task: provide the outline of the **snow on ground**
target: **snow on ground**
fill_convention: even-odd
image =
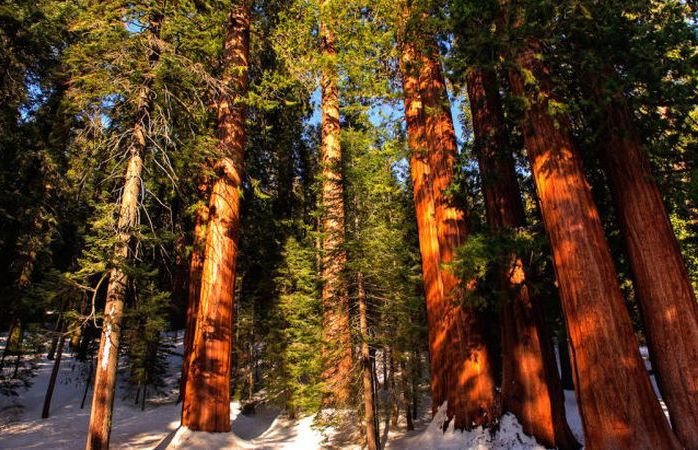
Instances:
[[[240,403],[231,403],[232,433],[207,433],[193,432],[180,426],[180,405],[175,403],[177,381],[181,362],[182,336],[180,332],[173,353],[169,356],[170,370],[168,380],[169,390],[149,399],[144,412],[134,402],[133,393],[128,391],[125,383],[120,383],[116,396],[111,443],[114,449],[233,449],[316,449],[328,447],[329,431],[314,429],[312,416],[293,421],[270,408],[258,407],[255,415],[247,416],[240,413]],[[53,362],[42,358],[32,387],[13,398],[0,396],[0,449],[84,449],[90,410],[91,390],[88,394],[85,409],[79,409],[84,391],[85,367],[66,352],[61,368],[53,399],[50,419],[40,419],[45,392]],[[515,417],[509,414],[502,418],[499,428],[494,434],[481,428],[468,432],[455,431],[452,426],[443,434],[442,429],[445,418],[445,405],[431,422],[427,413],[416,422],[417,430],[406,432],[403,421],[396,427],[385,429],[385,424],[381,422],[381,435],[388,438],[387,447],[391,449],[462,450],[508,449],[521,450],[543,449],[533,439],[525,435]],[[581,421],[577,411],[574,393],[570,391],[566,395],[568,421],[578,440],[582,438]],[[425,407],[429,401],[422,401]]]
[[[493,433],[486,429],[479,427],[471,431],[462,432],[454,430],[453,423],[450,424],[447,430],[443,432],[443,424],[447,421],[446,410],[446,403],[439,408],[434,418],[424,430],[410,437],[399,439],[393,444],[389,443],[388,448],[403,449],[444,450],[458,450],[462,449],[483,450],[491,449],[500,450],[542,450],[546,448],[536,443],[534,439],[524,434],[516,418],[512,414],[507,414],[502,417],[497,431]]]
[[[171,442],[164,442],[161,448],[194,450],[225,449],[310,449],[322,448],[326,437],[319,431],[312,427],[313,417],[309,416],[296,421],[291,421],[268,410],[263,410],[250,417],[239,414],[239,403],[235,402],[231,411],[233,433],[213,433],[193,432],[185,427],[181,427],[172,437]]]

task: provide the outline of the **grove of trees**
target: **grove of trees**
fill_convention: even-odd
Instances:
[[[0,330],[6,332],[0,362],[0,396],[19,396],[32,382],[39,359],[53,361],[42,415],[49,418],[58,370],[68,351],[82,365],[83,407],[91,405],[86,449],[109,449],[116,386],[123,381],[142,408],[165,384],[173,330],[184,330],[178,398],[183,425],[194,431],[229,432],[231,400],[239,400],[247,413],[265,403],[294,419],[316,413],[316,423],[346,430],[337,446],[356,442],[372,450],[384,448],[388,430],[400,423],[412,430],[422,408],[435,413],[443,406],[455,429],[497,428],[503,414],[512,413],[526,433],[548,448],[581,448],[567,423],[564,390],[575,390],[587,449],[698,449],[698,7],[686,0],[77,0],[1,0],[0,21]],[[647,346],[651,371],[641,355]]]

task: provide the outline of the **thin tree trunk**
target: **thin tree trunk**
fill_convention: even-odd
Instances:
[[[47,360],[54,360],[57,346],[61,336],[61,331],[63,327],[63,318],[61,313],[56,322],[54,329],[52,338],[47,355]]]
[[[246,95],[248,83],[250,22],[251,6],[249,0],[233,6],[228,19],[228,27],[224,45],[224,58],[225,82],[235,95],[222,97],[218,104],[218,122],[220,157],[214,167],[217,177],[212,186],[209,205],[209,216],[196,323],[191,352],[187,356],[189,360],[182,416],[182,424],[193,430],[217,432],[226,432],[230,430],[230,380],[235,280],[240,224],[240,202],[246,133],[245,125],[246,109],[241,99]]]
[[[336,64],[335,36],[330,23],[322,21],[320,31],[322,53],[327,62],[321,73],[322,107],[322,140],[321,149],[322,171],[322,212],[323,256],[321,276],[323,283],[322,295],[323,311],[323,337],[326,353],[323,377],[326,387],[325,403],[343,407],[348,405],[351,397],[351,383],[352,353],[349,320],[349,309],[348,298],[343,279],[346,261],[345,240],[344,193],[342,169],[342,152],[340,146],[340,120],[338,78],[338,70]],[[321,10],[326,13],[324,8],[326,0],[321,0]]]
[[[485,343],[482,313],[462,305],[454,295],[461,282],[454,274],[442,268],[441,264],[451,262],[456,248],[467,236],[467,218],[464,212],[454,206],[445,191],[451,184],[456,155],[456,142],[443,76],[436,53],[424,54],[417,52],[415,43],[406,40],[402,45],[401,69],[402,73],[408,136],[412,154],[410,165],[412,177],[427,308],[427,315],[432,373],[432,412],[448,401],[448,418],[453,418],[456,429],[464,429],[493,423],[499,415],[490,355]],[[433,38],[424,48],[433,49]]]
[[[84,409],[85,404],[90,385],[92,382],[92,378],[94,370],[94,365],[93,361],[90,361],[90,365],[85,385],[85,387],[82,398],[81,403],[80,409]]]
[[[382,383],[382,390],[386,390],[388,389],[387,384],[388,377],[387,358],[387,351],[388,347],[384,346],[382,350],[382,376],[383,374]]]
[[[421,376],[421,361],[419,352],[416,348],[414,352],[414,356],[413,367],[411,373],[411,379],[412,387],[411,385],[412,401],[412,419],[414,420],[418,419],[419,398],[419,380]]]
[[[413,396],[410,392],[410,387],[408,377],[408,373],[407,366],[403,358],[400,359],[401,379],[401,388],[403,395],[403,399],[405,406],[405,410],[406,426],[407,430],[414,430],[413,416],[414,414],[413,409]]]
[[[525,433],[532,435],[543,445],[563,449],[580,448],[566,421],[563,392],[558,375],[553,344],[545,322],[544,309],[526,281],[527,269],[519,255],[511,255],[512,266],[504,269],[502,276],[502,284],[511,294],[501,311],[502,351],[502,409],[516,414]],[[489,70],[472,67],[467,74],[467,85],[473,120],[476,151],[480,168],[487,218],[490,229],[495,233],[525,226],[525,215],[515,171],[514,160],[506,139],[503,111],[499,97],[496,74]]]
[[[390,403],[392,410],[390,415],[391,419],[391,426],[396,427],[398,423],[400,411],[400,404],[399,406],[400,397],[399,392],[396,386],[396,379],[397,373],[395,365],[395,361],[396,355],[395,350],[391,351],[390,366],[390,386],[389,395]]]
[[[560,293],[570,338],[577,397],[585,433],[585,444],[588,449],[680,448],[662,412],[639,354],[639,349],[617,280],[615,268],[598,213],[583,171],[582,164],[567,121],[563,115],[550,115],[550,102],[553,97],[548,70],[540,58],[541,49],[537,41],[529,37],[522,48],[515,53],[512,62],[536,79],[536,89],[526,83],[521,72],[512,69],[509,73],[513,94],[527,98],[528,107],[523,116],[522,130],[538,193],[544,223],[552,249]]]
[[[380,441],[376,418],[374,392],[374,382],[371,364],[371,355],[368,341],[369,337],[367,311],[367,302],[364,284],[363,274],[359,272],[357,275],[357,296],[359,307],[359,316],[361,340],[361,363],[364,409],[364,417],[367,447],[370,450],[375,450],[380,449]]]
[[[136,120],[132,132],[132,139],[130,144],[128,165],[123,187],[117,226],[117,241],[113,255],[114,263],[107,288],[105,309],[98,358],[96,368],[93,398],[88,435],[86,446],[88,450],[108,448],[111,429],[113,402],[115,392],[122,319],[128,279],[120,266],[131,257],[131,246],[135,230],[139,223],[139,201],[142,187],[143,157],[146,147],[147,122],[152,108],[152,100],[150,90],[153,80],[153,74],[148,74],[139,92]],[[151,36],[149,61],[151,70],[159,59],[158,39],[163,17],[159,12],[150,18],[150,30]]]
[[[60,367],[65,340],[64,330],[62,330],[57,344],[54,363],[53,366],[48,385],[44,401],[42,413],[42,418],[48,418],[49,416],[51,402]]]
[[[674,233],[648,159],[644,152],[627,103],[623,93],[611,93],[612,97],[607,99],[597,79],[592,88],[603,115],[600,134],[601,156],[611,189],[615,207],[627,251],[639,302],[654,371],[663,398],[668,408],[675,433],[686,448],[698,450],[698,304]],[[612,70],[607,70],[608,77],[616,76]]]

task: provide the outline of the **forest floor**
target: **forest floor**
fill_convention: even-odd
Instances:
[[[195,433],[179,425],[181,405],[176,403],[182,345],[180,333],[168,358],[169,368],[165,386],[160,393],[148,398],[144,410],[134,403],[135,393],[128,388],[125,382],[121,383],[117,392],[111,441],[114,449],[216,449],[220,448],[243,449],[303,449],[336,448],[333,429],[315,429],[312,415],[293,421],[271,408],[259,407],[254,415],[241,415],[239,402],[232,402],[232,433]],[[85,407],[81,410],[80,405],[84,393],[85,365],[74,359],[72,354],[66,353],[62,363],[52,403],[50,419],[40,419],[45,394],[53,363],[44,358],[40,360],[31,386],[27,389],[21,388],[18,396],[10,397],[0,395],[0,449],[83,449],[90,411],[91,390],[87,395]],[[503,416],[497,432],[479,429],[464,433],[449,430],[441,432],[445,416],[442,410],[431,421],[426,410],[422,418],[416,421],[416,430],[407,432],[403,422],[386,430],[385,423],[381,424],[382,439],[390,449],[503,449],[543,449],[534,440],[523,433],[519,424],[512,415]],[[573,391],[565,391],[568,420],[575,435],[582,441],[582,430]],[[4,338],[0,338],[0,348],[4,343]],[[360,448],[355,445],[341,448]]]

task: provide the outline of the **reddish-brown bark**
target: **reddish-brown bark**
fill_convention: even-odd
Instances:
[[[510,411],[517,416],[525,432],[532,435],[544,446],[565,449],[577,449],[579,445],[570,430],[565,417],[564,398],[555,360],[555,355],[540,299],[536,298],[526,279],[527,271],[522,259],[516,255],[511,256],[512,265],[504,270],[502,284],[510,293],[510,298],[501,309],[502,353],[502,387],[501,394],[503,411]],[[516,177],[513,156],[507,142],[503,114],[495,72],[474,67],[467,72],[467,88],[472,114],[476,152],[479,164],[488,223],[493,232],[525,226],[525,215],[520,191]]]
[[[206,234],[208,218],[208,204],[201,204],[196,211],[193,245],[189,268],[186,317],[184,337],[184,346],[179,398],[180,401],[185,397],[187,374],[189,366],[189,356],[192,351],[197,317],[204,258],[204,251],[206,240]],[[208,188],[203,182],[199,190],[204,194],[208,194]]]
[[[244,150],[246,143],[246,131],[245,127],[246,109],[241,97],[246,94],[248,82],[250,13],[250,3],[246,1],[233,6],[228,18],[228,24],[224,44],[224,80],[232,94],[222,96],[217,105],[220,160],[215,163],[214,170],[216,178],[212,185],[208,210],[208,219],[198,307],[191,351],[188,357],[188,369],[182,415],[182,424],[194,430],[217,432],[230,431],[230,378],[235,280],[240,224],[240,203]]]
[[[323,311],[323,338],[325,349],[325,368],[322,376],[326,386],[325,403],[347,407],[351,396],[352,366],[352,351],[349,321],[349,305],[347,292],[342,278],[346,263],[345,236],[344,193],[342,170],[342,153],[340,145],[340,120],[338,77],[334,31],[324,21],[321,25],[322,54],[328,60],[321,74],[322,108],[321,126],[322,130],[321,156],[322,170],[322,214],[323,250],[321,275],[323,283],[322,295]]]
[[[452,181],[457,151],[455,135],[443,76],[437,54],[433,50],[433,41],[428,46],[432,53],[420,53],[412,42],[403,42],[401,69],[402,73],[408,136],[412,150],[411,168],[426,297],[432,372],[432,410],[438,408],[444,401],[448,402],[448,416],[453,419],[456,428],[461,429],[492,423],[499,415],[490,355],[485,342],[483,317],[479,311],[464,306],[456,297],[461,280],[443,265],[453,260],[455,250],[468,235],[467,217],[464,211],[453,204],[447,191]]]
[[[519,70],[510,70],[510,84],[514,94],[525,98],[528,104],[522,122],[525,145],[530,159],[544,223],[553,252],[553,258],[570,339],[577,397],[585,433],[585,446],[590,449],[681,448],[662,412],[639,353],[639,349],[617,280],[613,261],[567,120],[562,114],[552,115],[550,108],[553,97],[548,70],[538,55],[542,54],[539,44],[532,38],[526,38],[522,48],[514,52],[512,62],[535,77],[535,86],[527,85]]]
[[[660,390],[669,411],[674,430],[682,444],[689,449],[698,449],[698,304],[675,236],[649,163],[634,125],[627,102],[622,93],[614,95],[607,101],[596,86],[597,100],[602,106],[603,119],[600,136],[602,162],[609,181],[617,215],[628,254],[645,329],[653,367]]]

